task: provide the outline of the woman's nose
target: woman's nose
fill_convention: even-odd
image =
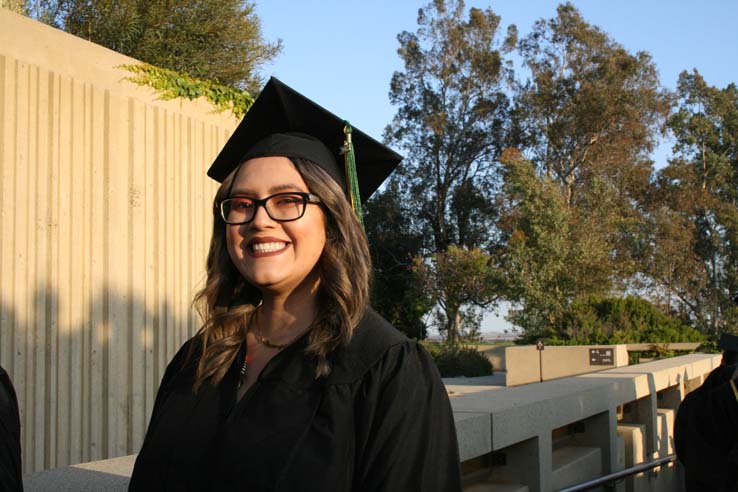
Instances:
[[[273,225],[275,222],[269,215],[266,210],[266,205],[258,205],[255,211],[254,216],[252,223],[255,226],[260,227],[264,226]]]

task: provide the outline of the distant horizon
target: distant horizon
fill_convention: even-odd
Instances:
[[[519,334],[491,331],[486,331],[479,334],[481,341],[508,340],[513,340],[518,338]],[[426,339],[432,341],[441,341],[445,339],[442,336],[436,332],[436,333],[427,336]]]

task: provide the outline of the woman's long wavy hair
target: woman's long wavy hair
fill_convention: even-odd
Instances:
[[[371,259],[365,234],[340,186],[318,165],[306,159],[291,158],[312,193],[320,197],[326,225],[326,243],[317,265],[320,275],[319,291],[317,297],[317,315],[311,326],[306,354],[316,359],[316,378],[328,375],[331,369],[328,357],[339,346],[348,344],[354,328],[361,319],[368,304],[371,275]],[[237,173],[235,169],[222,183],[216,194],[213,205],[213,232],[207,259],[207,278],[204,288],[196,294],[193,303],[204,322],[198,334],[201,340],[199,354],[189,354],[198,360],[194,388],[195,392],[206,380],[215,385],[222,380],[238,353],[246,333],[245,326],[262,299],[260,291],[246,282],[232,262],[227,249],[226,226],[219,212],[220,202],[226,198]]]

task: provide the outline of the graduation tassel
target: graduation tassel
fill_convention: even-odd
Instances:
[[[352,128],[349,122],[344,120],[344,127],[345,141],[342,150],[344,156],[345,164],[346,181],[351,205],[362,227],[364,227],[361,201],[356,166],[354,149],[351,136],[352,134]]]

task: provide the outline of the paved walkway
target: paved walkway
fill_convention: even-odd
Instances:
[[[136,455],[122,457],[70,466],[70,467],[49,470],[25,476],[23,480],[25,492],[126,492],[132,471]]]

